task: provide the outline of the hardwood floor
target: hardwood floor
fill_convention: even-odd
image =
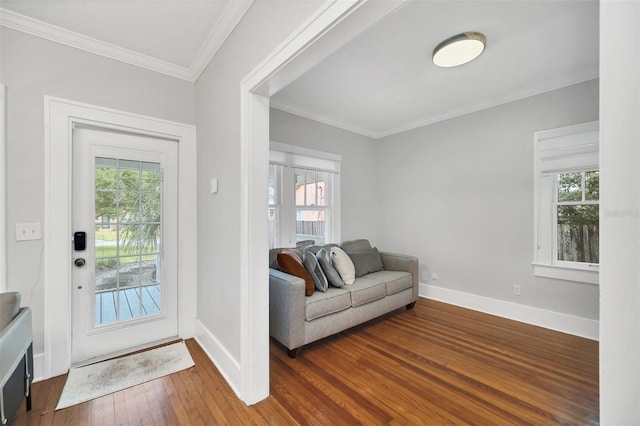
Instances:
[[[285,348],[271,341],[271,397],[249,408],[239,400],[194,340],[186,341],[196,364],[193,368],[89,402],[53,412],[66,378],[61,376],[33,385],[33,410],[27,414],[21,406],[14,425],[98,425],[321,424],[447,424],[500,425],[599,424],[598,369],[598,342],[588,340],[420,298],[413,311],[400,311],[304,348],[296,359],[288,359]]]

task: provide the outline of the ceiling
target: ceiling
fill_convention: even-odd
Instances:
[[[0,21],[2,25],[153,70],[194,82],[254,0],[26,0],[1,0]]]
[[[299,115],[372,137],[377,138],[598,77],[599,61],[599,18],[597,1],[489,1],[413,0],[349,43],[271,98],[271,106]],[[473,62],[454,68],[437,68],[431,61],[432,49],[443,40],[466,30],[482,32],[487,37],[487,45],[483,54]]]
[[[271,104],[276,108],[375,138],[385,136],[598,77],[599,55],[598,0],[472,0],[412,0],[371,28],[355,38],[271,98]],[[1,0],[0,23],[5,26],[194,82],[254,0],[90,0],[86,1],[54,0]],[[488,38],[485,52],[472,63],[453,68],[438,68],[431,63],[432,50],[440,41],[466,30],[482,32]]]

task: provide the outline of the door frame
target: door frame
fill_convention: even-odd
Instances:
[[[0,82],[0,292],[8,291],[7,260],[7,243],[6,210],[7,206],[6,199],[6,86]]]
[[[71,366],[71,282],[72,260],[71,242],[72,230],[71,215],[72,189],[72,131],[74,124],[88,124],[95,127],[174,140],[178,143],[178,333],[181,338],[193,337],[195,333],[195,310],[197,295],[197,247],[195,243],[197,238],[196,149],[196,130],[194,126],[86,104],[45,95],[44,100],[45,123],[44,146],[44,177],[45,181],[44,202],[44,341],[43,378],[65,374]]]
[[[261,63],[241,81],[240,94],[241,98],[240,183],[240,284],[241,348],[239,374],[228,374],[233,388],[238,389],[241,399],[250,406],[269,396],[269,348],[267,226],[265,211],[267,204],[267,175],[269,143],[269,97],[302,75],[340,47],[408,2],[408,0],[379,1],[363,0],[352,0],[346,1],[328,0]]]

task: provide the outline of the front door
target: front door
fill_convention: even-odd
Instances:
[[[73,262],[72,285],[72,363],[83,362],[93,358],[126,351],[178,335],[177,317],[177,142],[173,141],[88,127],[73,128],[72,217],[74,236],[71,246]]]

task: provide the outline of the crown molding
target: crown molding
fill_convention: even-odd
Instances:
[[[96,39],[2,8],[0,8],[0,25],[15,30],[102,56],[194,83],[252,4],[254,0],[232,1],[228,4],[197,53],[195,58],[189,67],[182,66]]]
[[[325,116],[310,112],[296,106],[292,106],[281,103],[271,97],[270,102],[270,107],[284,112],[327,125],[346,131],[368,137],[374,139],[379,139],[380,134],[369,131],[365,129],[334,120]]]
[[[230,35],[249,8],[253,4],[254,0],[233,0],[228,2],[222,14],[212,28],[207,37],[199,49],[189,67],[192,74],[192,81],[195,82],[215,55],[229,35]]]
[[[307,111],[297,106],[288,105],[272,98],[270,100],[270,106],[275,109],[344,130],[374,139],[379,139],[391,136],[473,113],[524,99],[585,82],[599,78],[598,73],[585,72],[581,75],[546,83],[525,89],[507,96],[494,99],[490,101],[455,110],[444,114],[433,115],[422,120],[411,122],[399,127],[387,129],[376,132],[334,120],[325,116]]]
[[[0,25],[12,29],[95,54],[151,70],[177,78],[193,82],[191,72],[188,68],[180,66],[146,55],[108,43],[38,20],[4,9],[0,9]]]
[[[580,75],[548,82],[543,84],[524,89],[506,96],[493,99],[487,102],[477,104],[455,110],[445,114],[435,115],[423,120],[416,121],[400,127],[389,129],[385,131],[377,133],[375,137],[377,139],[395,135],[401,133],[441,122],[473,113],[514,102],[571,86],[600,78],[598,73],[585,72]]]

